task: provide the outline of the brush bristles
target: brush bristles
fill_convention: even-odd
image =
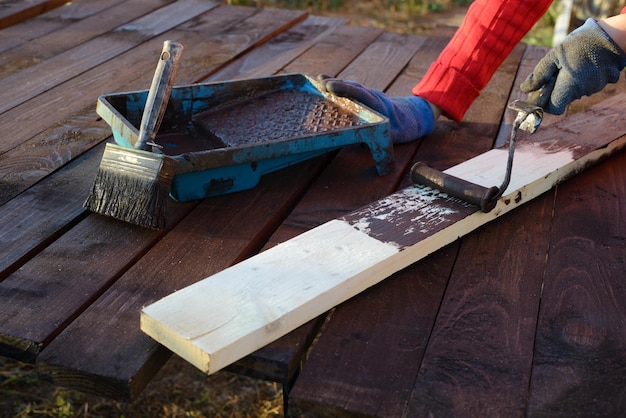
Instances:
[[[153,153],[125,148],[110,144],[107,144],[93,187],[84,204],[90,211],[98,213],[134,224],[155,229],[165,228],[167,224],[167,207],[171,185],[175,169],[175,163],[169,158]]]
[[[99,170],[94,183],[92,190],[85,203],[85,207],[92,211],[134,224],[160,230],[167,225],[167,201],[169,197],[169,187],[163,185],[153,179],[137,178],[130,175],[123,175],[118,172],[110,172],[106,170]]]

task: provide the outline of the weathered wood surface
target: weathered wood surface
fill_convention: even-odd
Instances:
[[[20,1],[10,1],[2,3],[0,9],[0,29],[2,29],[19,23],[29,18],[36,16],[65,4],[68,0],[22,0]]]
[[[621,416],[626,407],[625,382],[626,313],[625,274],[626,269],[625,244],[626,230],[624,211],[624,192],[626,185],[626,156],[622,153],[613,158],[610,164],[603,164],[559,187],[556,197],[545,277],[537,326],[528,412],[533,416],[590,416],[596,414],[607,416]]]
[[[155,60],[164,39],[176,39],[186,46],[177,84],[251,77],[290,72],[323,73],[357,80],[395,95],[406,95],[454,32],[448,28],[417,37],[346,25],[344,20],[323,18],[296,11],[234,7],[216,2],[81,0],[12,23],[0,31],[0,85],[2,92],[0,174],[0,354],[36,363],[40,372],[58,384],[121,399],[134,398],[171,354],[139,330],[139,309],[172,292],[407,185],[406,169],[415,158],[444,170],[507,140],[509,115],[503,110],[509,94],[541,55],[541,49],[519,47],[499,72],[461,125],[443,121],[425,141],[396,147],[396,166],[391,176],[377,177],[369,152],[356,145],[264,178],[258,187],[245,193],[181,205],[172,203],[172,229],[154,233],[89,214],[81,208],[111,130],[95,114],[95,101],[99,94],[148,88]],[[230,366],[231,370],[281,382],[291,391],[289,410],[310,415],[386,415],[427,413],[456,416],[455,410],[497,415],[573,415],[579,410],[612,414],[623,409],[623,294],[624,163],[622,153],[511,214],[394,275],[389,279]],[[596,101],[615,96],[620,84],[608,87]],[[587,109],[594,101],[582,100],[572,110]],[[42,80],[21,90],[15,82]],[[527,343],[537,328],[537,350]],[[579,181],[586,180],[566,195],[561,192]],[[567,254],[581,254],[575,265]],[[3,8],[0,21],[13,14]],[[45,2],[17,1],[12,6]],[[542,285],[544,303],[536,292]]]

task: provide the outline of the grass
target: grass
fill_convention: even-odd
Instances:
[[[5,418],[45,417],[54,418],[76,418],[161,417],[165,418],[200,417],[225,418],[229,417],[262,418],[279,417],[283,415],[283,405],[282,392],[280,385],[226,372],[208,376],[177,357],[173,357],[136,400],[130,403],[118,402],[55,386],[37,377],[34,366],[0,358],[0,417]]]
[[[225,372],[210,376],[205,375],[174,355],[137,400],[131,403],[117,402],[57,387],[39,378],[33,366],[6,359],[0,358],[0,418],[45,417],[59,418],[92,417],[161,417],[165,418],[190,417],[250,417],[269,418],[283,415],[283,399],[281,386],[271,382],[265,382]],[[368,2],[343,0],[297,1],[291,0],[259,1],[231,0],[231,4],[252,5],[306,9],[311,12],[317,14],[349,17],[354,24],[376,26],[397,32],[420,33],[427,26],[455,11],[455,19],[462,15],[471,1],[463,0],[421,1],[417,0],[395,1],[384,0]],[[542,45],[550,45],[556,9],[552,8],[523,41],[528,43]]]

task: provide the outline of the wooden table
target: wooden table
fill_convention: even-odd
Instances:
[[[418,159],[442,170],[505,142],[511,123],[505,104],[518,94],[517,87],[546,49],[518,45],[459,125],[442,119],[428,139],[396,147],[394,172],[379,178],[367,148],[353,146],[266,176],[254,190],[183,204],[171,203],[172,228],[155,232],[86,212],[82,205],[94,179],[110,129],[95,113],[95,101],[100,94],[147,89],[163,40],[174,39],[186,45],[176,84],[251,78],[289,72],[322,73],[357,80],[393,95],[407,95],[454,32],[449,28],[436,28],[424,36],[390,33],[380,29],[351,26],[343,19],[314,16],[298,11],[236,7],[202,0],[163,1],[81,0],[55,9],[59,2],[18,2],[0,12],[0,127],[0,355],[36,364],[40,373],[60,385],[123,400],[133,399],[172,354],[140,331],[138,318],[141,307],[282,241],[408,185],[407,170]],[[530,203],[415,264],[232,366],[230,370],[284,383],[290,415],[466,416],[618,415],[626,406],[626,155],[622,152]],[[570,113],[622,90],[623,82],[573,105]],[[30,5],[25,15],[19,5]]]

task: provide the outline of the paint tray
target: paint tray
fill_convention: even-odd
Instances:
[[[177,167],[171,190],[171,197],[178,201],[187,201],[249,189],[257,185],[262,175],[351,144],[362,143],[368,145],[379,175],[392,171],[393,147],[390,139],[388,119],[356,102],[324,92],[314,78],[304,74],[288,74],[257,79],[191,85],[174,87],[156,141],[159,150],[177,161]],[[111,126],[115,142],[120,146],[131,147],[137,141],[138,131],[148,90],[100,96],[97,103],[97,113]]]

